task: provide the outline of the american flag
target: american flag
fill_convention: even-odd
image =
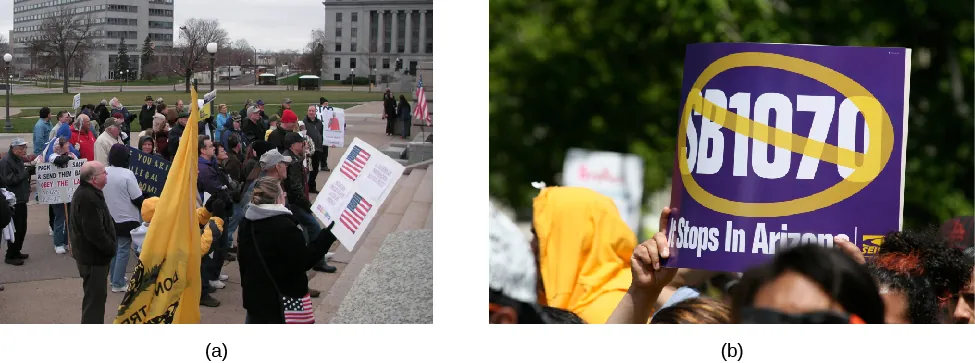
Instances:
[[[428,127],[432,126],[432,119],[428,112],[422,78],[420,74],[415,96],[417,100],[416,105],[413,111],[413,119],[423,119]]]
[[[300,299],[283,296],[284,316],[286,324],[314,324],[315,320],[314,315],[313,304],[311,300],[310,294],[307,294]]]
[[[340,172],[354,181],[365,166],[370,157],[370,154],[358,146],[353,146],[353,147],[345,161],[340,168]]]
[[[372,205],[364,200],[361,195],[355,193],[347,207],[341,214],[339,220],[350,232],[355,233],[363,221],[370,210]]]

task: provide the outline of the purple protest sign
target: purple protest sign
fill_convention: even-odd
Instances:
[[[885,233],[901,228],[903,196],[907,106],[911,49],[744,43],[689,44],[686,49],[677,153],[674,164],[671,215],[667,227],[672,256],[665,265],[719,271],[740,271],[769,260],[776,251],[802,244],[817,244],[832,248],[834,236],[845,236],[868,255],[874,254]]]

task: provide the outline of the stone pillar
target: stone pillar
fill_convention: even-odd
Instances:
[[[426,18],[427,14],[427,10],[420,10],[420,26],[419,30],[420,34],[419,41],[420,39],[419,50],[419,54],[425,54],[426,50],[425,48],[426,40],[426,28],[427,20]]]
[[[407,54],[411,54],[412,44],[412,14],[415,13],[415,10],[410,10],[406,12],[406,23],[404,40],[405,40],[404,52]]]
[[[390,49],[390,53],[397,53],[398,29],[399,24],[398,18],[398,14],[402,11],[398,10],[394,10],[390,12],[392,17],[391,36],[391,40],[390,41],[391,45]]]
[[[384,41],[384,20],[385,10],[378,10],[378,20],[377,43],[377,48],[376,53],[382,53]]]

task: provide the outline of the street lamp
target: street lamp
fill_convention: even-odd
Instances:
[[[211,92],[215,90],[214,75],[214,70],[215,56],[218,47],[217,43],[210,42],[212,43],[208,43],[206,48],[210,56],[210,88]],[[210,112],[211,118],[214,114],[214,104],[212,101],[210,104]]]
[[[354,91],[355,73],[355,71],[353,67],[351,70],[351,75],[352,91]]]
[[[10,114],[9,97],[10,99],[10,63],[12,60],[12,54],[6,53],[3,57],[5,64],[5,71],[4,76],[6,84],[6,103],[5,107],[6,119],[4,129],[4,131],[9,132],[13,131],[13,127],[11,123]]]

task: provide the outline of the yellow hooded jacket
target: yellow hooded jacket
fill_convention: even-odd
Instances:
[[[631,283],[630,258],[637,244],[635,234],[622,219],[613,201],[608,197],[586,188],[574,187],[550,187],[542,190],[533,203],[533,226],[538,237],[538,247],[540,278],[545,288],[546,305],[573,312],[588,323],[599,324],[605,323],[624,295]]]
[[[203,207],[196,208],[196,213],[199,225],[203,228],[201,236],[201,245],[202,255],[208,252],[213,241],[220,238],[223,228],[223,223],[222,219],[216,217],[212,217],[211,213]],[[141,216],[146,223],[150,223],[154,215],[156,205],[159,201],[159,197],[151,197],[143,201],[143,205],[141,211]]]

